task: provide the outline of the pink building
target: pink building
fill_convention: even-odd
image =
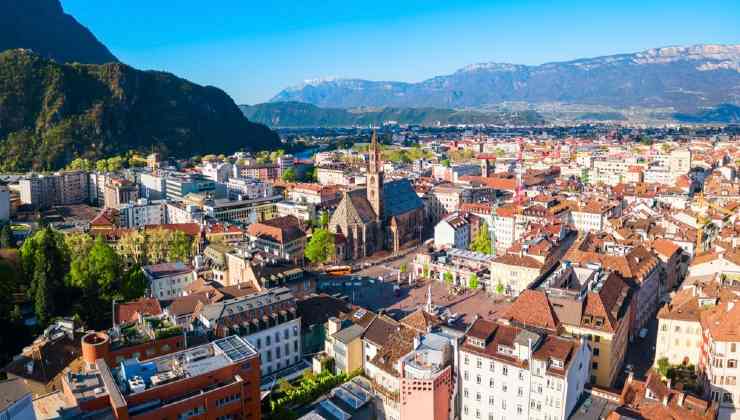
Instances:
[[[453,349],[448,338],[434,333],[430,333],[423,336],[415,338],[414,350],[401,359],[400,404],[400,420],[406,420],[419,419],[446,420],[450,418],[455,387],[453,376]]]

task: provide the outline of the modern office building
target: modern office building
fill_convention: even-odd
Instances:
[[[201,419],[259,419],[261,411],[259,381],[260,363],[257,351],[248,343],[237,336],[228,336],[209,343],[142,362],[136,359],[129,359],[112,366],[102,358],[96,359],[95,366],[79,373],[67,372],[62,377],[63,397],[83,415],[99,415],[120,420],[137,419],[183,419],[194,417]]]

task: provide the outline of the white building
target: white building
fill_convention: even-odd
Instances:
[[[212,181],[217,182],[223,183],[227,182],[233,170],[231,163],[218,161],[205,161],[199,168],[200,172],[207,178],[211,179]]]
[[[231,200],[248,200],[273,196],[273,190],[272,185],[253,178],[231,178],[226,182],[227,196]]]
[[[314,204],[308,203],[297,203],[290,201],[282,201],[276,204],[277,217],[289,216],[293,216],[303,221],[310,221],[316,219],[316,209]]]
[[[122,228],[136,228],[148,225],[158,225],[167,223],[167,218],[166,203],[162,201],[149,202],[146,198],[142,198],[133,203],[128,203],[120,205],[117,209],[119,212],[119,223]]]
[[[461,420],[508,420],[523,419],[566,420],[573,410],[589,378],[591,359],[591,350],[585,343],[579,340],[538,333],[481,319],[477,319],[470,328],[460,349],[458,372],[461,378],[462,400]]]
[[[434,229],[434,243],[436,248],[449,248],[468,249],[470,241],[470,224],[463,216],[458,213],[454,213],[446,217],[437,224]]]
[[[197,274],[193,267],[180,262],[175,263],[163,263],[141,267],[149,284],[149,296],[159,299],[171,299],[175,297],[183,296],[185,288],[197,279]]]
[[[166,199],[166,178],[163,176],[151,173],[142,173],[139,177],[140,197],[146,198],[151,200]]]
[[[297,364],[302,361],[301,328],[301,319],[297,315],[294,297],[289,288],[281,287],[206,305],[194,314],[195,319],[194,328],[214,332],[217,336],[238,334],[258,350],[260,354],[261,375],[265,377]]]
[[[9,220],[10,216],[10,191],[7,184],[1,181],[0,182],[0,222],[4,222]]]

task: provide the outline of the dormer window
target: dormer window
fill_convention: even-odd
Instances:
[[[563,361],[559,359],[551,358],[550,360],[551,366],[555,367],[556,368],[563,368],[563,364],[564,365]]]

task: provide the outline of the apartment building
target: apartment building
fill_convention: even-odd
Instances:
[[[316,205],[309,203],[300,203],[289,201],[283,201],[276,203],[276,207],[277,217],[293,216],[302,221],[307,222],[314,220],[317,218]]]
[[[287,198],[293,202],[302,203],[309,203],[318,206],[328,206],[337,203],[341,197],[338,187],[331,185],[321,185],[306,183],[299,183],[292,186],[287,193]]]
[[[140,197],[146,198],[152,200],[159,200],[167,197],[166,182],[166,177],[155,172],[150,173],[141,173],[138,180],[140,191]]]
[[[582,337],[587,340],[592,352],[590,367],[590,382],[605,387],[611,387],[622,369],[631,332],[631,322],[634,312],[633,292],[627,283],[617,274],[565,265],[561,265],[545,278],[536,290],[524,290],[503,317],[515,325],[521,327],[531,326],[542,330],[574,337]]]
[[[90,196],[88,173],[80,171],[63,171],[48,175],[42,175],[34,174],[29,177],[19,180],[19,187],[21,199],[21,203],[30,205],[37,209],[42,208],[47,208],[56,205],[62,205],[81,204],[87,202]]]
[[[159,225],[167,223],[166,203],[163,201],[155,201],[151,202],[143,197],[135,202],[131,202],[119,205],[116,209],[118,212],[118,223],[120,227],[129,229],[142,227],[146,225]]]
[[[186,195],[192,193],[215,194],[216,190],[216,186],[214,181],[200,174],[170,173],[165,178],[165,198],[172,200],[182,201]]]
[[[0,222],[4,222],[9,220],[11,215],[11,200],[10,198],[11,194],[9,189],[7,183],[0,181]]]
[[[269,197],[273,196],[273,189],[271,184],[252,178],[230,178],[226,183],[227,199],[239,201]]]
[[[445,215],[452,214],[458,211],[462,203],[470,201],[472,193],[470,189],[447,184],[436,186],[432,190],[430,206],[430,215],[435,222],[441,220]]]
[[[676,292],[668,304],[664,305],[658,313],[658,333],[656,342],[655,365],[662,359],[667,359],[670,364],[677,365],[683,363],[698,366],[701,358],[702,340],[701,314],[703,308],[709,308],[714,306],[719,302],[719,297],[705,294],[701,287],[693,286]]]
[[[117,208],[124,204],[137,201],[139,197],[139,189],[137,185],[129,180],[121,178],[114,178],[112,179],[108,179],[104,187],[104,206],[108,208]]]
[[[568,221],[579,231],[584,232],[588,232],[592,231],[599,232],[603,231],[606,227],[607,221],[610,217],[614,217],[619,214],[617,205],[613,203],[602,202],[600,201],[592,200],[586,202],[569,204],[570,209]]]
[[[231,163],[213,160],[215,161],[207,161],[202,163],[199,168],[198,168],[203,176],[213,181],[213,182],[224,183],[228,181],[233,171]]]
[[[193,329],[197,332],[216,337],[227,337],[231,335],[239,335],[254,348],[260,357],[261,375],[265,377],[279,372],[300,362],[302,357],[301,340],[301,319],[297,315],[295,298],[288,288],[277,288],[201,306],[193,314]]]
[[[78,373],[67,372],[62,375],[63,398],[72,406],[79,410],[82,416],[97,415],[123,420],[131,418],[142,419],[186,418],[195,417],[214,420],[231,419],[259,419],[261,410],[259,381],[260,363],[256,349],[238,336],[229,336],[206,344],[159,357],[143,362],[136,359],[126,360],[117,365],[111,365],[102,358],[96,359],[95,366]]]
[[[399,360],[400,374],[400,419],[404,420],[419,419],[445,420],[455,416],[453,400],[456,392],[455,357],[456,346],[452,346],[450,337],[433,332],[415,337],[412,351],[405,355]]]
[[[471,239],[471,233],[470,224],[466,218],[459,213],[455,212],[444,218],[440,222],[435,225],[434,232],[434,244],[436,248],[449,248],[468,249]]]
[[[712,308],[708,309],[701,314],[702,338],[700,362],[698,366],[702,377],[707,381],[705,388],[712,401],[719,404],[719,419],[737,419],[737,406],[740,401],[740,385],[738,378],[740,371],[738,364],[740,357],[740,336],[737,332],[737,326],[740,322],[740,306],[738,300],[734,299],[720,303]]]
[[[221,222],[235,223],[245,225],[264,221],[273,218],[276,213],[276,204],[283,198],[279,195],[269,197],[259,198],[248,200],[240,200],[234,201],[226,199],[209,199],[204,201],[202,205],[203,211],[209,216]]]
[[[297,264],[302,264],[304,256],[304,251],[306,244],[306,234],[301,230],[299,220],[292,216],[284,216],[249,225],[247,232],[251,247],[265,252],[279,259]]]
[[[174,263],[165,263],[143,266],[142,270],[148,282],[148,296],[160,299],[170,299],[183,295],[186,287],[197,279],[197,275],[193,267],[180,262]]]
[[[476,420],[480,419],[499,420],[522,419],[567,420],[574,409],[589,379],[591,352],[590,348],[583,340],[560,337],[555,335],[476,318],[466,334],[464,343],[460,347],[459,363],[462,395],[461,420]]]

